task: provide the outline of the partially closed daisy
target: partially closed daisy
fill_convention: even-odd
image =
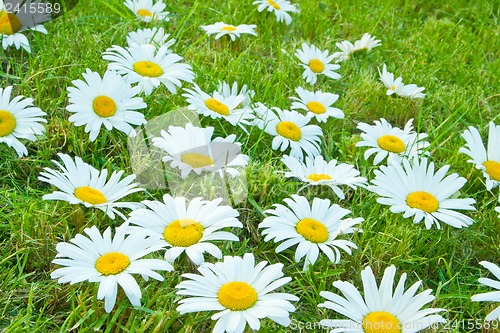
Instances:
[[[355,54],[359,52],[368,52],[373,48],[381,45],[380,40],[376,40],[375,37],[367,33],[365,33],[360,40],[355,41],[354,44],[349,41],[343,41],[339,43],[336,43],[336,46],[342,51],[333,53],[333,55],[337,63],[345,61],[351,58]]]
[[[303,42],[302,47],[303,48],[296,51],[295,55],[302,62],[301,66],[305,69],[302,77],[309,83],[313,85],[316,83],[318,75],[324,75],[333,79],[338,79],[342,77],[336,72],[340,67],[339,65],[330,63],[333,59],[333,55],[329,55],[328,50],[322,51],[313,45],[310,46]]]
[[[242,223],[236,218],[240,215],[236,210],[229,206],[220,205],[222,199],[217,199],[210,201],[206,201],[201,198],[195,198],[190,201],[183,197],[175,197],[165,194],[162,202],[156,201],[142,201],[148,208],[138,209],[131,212],[128,222],[137,225],[156,239],[155,244],[162,248],[168,248],[165,254],[165,259],[172,264],[184,251],[197,266],[204,262],[204,253],[208,253],[218,259],[222,259],[222,253],[218,246],[211,243],[213,241],[239,241],[238,237],[230,232],[221,230],[228,227],[243,228]]]
[[[183,274],[184,280],[176,286],[178,295],[191,296],[180,300],[177,309],[181,314],[204,311],[218,311],[210,318],[217,321],[213,329],[213,333],[243,333],[247,323],[252,330],[258,331],[260,327],[260,319],[267,318],[285,327],[290,325],[289,313],[296,310],[290,302],[299,300],[296,296],[286,293],[272,292],[291,281],[291,277],[283,277],[283,263],[268,265],[266,261],[259,262],[256,266],[253,254],[247,253],[242,257],[225,256],[223,262],[214,263],[205,263],[197,269],[201,275],[193,274]]]
[[[213,24],[205,26],[200,27],[208,34],[206,35],[211,35],[216,34],[215,38],[216,40],[225,35],[228,35],[233,42],[237,38],[239,38],[241,34],[248,34],[256,36],[258,35],[255,31],[256,25],[252,25],[242,24],[236,26],[228,24],[222,22],[218,22]]]
[[[128,208],[133,210],[142,207],[141,203],[129,202],[119,202],[119,200],[128,195],[135,192],[142,191],[133,181],[136,175],[131,175],[121,179],[124,171],[114,171],[108,179],[108,173],[106,169],[100,171],[88,164],[83,162],[80,157],[75,157],[74,161],[69,155],[59,153],[58,155],[63,163],[52,161],[61,170],[56,170],[49,168],[44,168],[45,172],[40,172],[39,180],[52,184],[60,190],[43,196],[43,200],[61,200],[69,202],[71,204],[82,204],[86,207],[94,207],[103,211],[113,220],[115,217],[115,213],[124,219],[127,218],[116,208]]]
[[[346,185],[355,190],[357,186],[363,186],[366,182],[366,178],[359,176],[360,172],[355,169],[353,165],[342,163],[337,165],[337,161],[333,159],[327,163],[321,155],[318,155],[314,158],[305,157],[305,163],[293,157],[285,155],[281,161],[291,170],[285,173],[285,177],[293,177],[297,178],[306,184],[305,186],[312,186],[325,185],[329,186],[340,199],[344,199],[346,194],[338,187],[341,185]]]
[[[163,159],[164,162],[170,162],[170,167],[181,169],[181,178],[186,178],[192,170],[196,175],[205,172],[217,172],[222,178],[226,173],[232,176],[236,176],[240,174],[238,167],[245,167],[248,163],[249,157],[241,153],[241,143],[235,141],[236,136],[233,134],[225,138],[219,137],[212,139],[214,128],[210,127],[204,128],[196,127],[189,123],[185,127],[175,126],[170,126],[167,131],[161,130],[161,137],[156,137],[152,139],[153,145],[164,150],[167,154]]]
[[[481,261],[480,263],[483,267],[487,269],[495,276],[496,280],[488,278],[479,278],[479,282],[484,285],[498,290],[494,291],[478,294],[471,297],[471,300],[477,302],[482,302],[486,301],[493,302],[500,302],[500,267],[493,263],[486,261]],[[498,306],[486,316],[485,320],[488,321],[496,320],[500,320],[500,306]]]
[[[381,197],[377,199],[378,203],[391,206],[390,211],[394,213],[404,213],[403,217],[408,218],[414,216],[413,223],[418,223],[424,220],[427,229],[431,228],[434,223],[439,230],[441,221],[457,228],[467,227],[475,221],[464,214],[456,212],[456,210],[474,210],[475,200],[470,198],[462,199],[453,197],[467,181],[456,173],[444,177],[449,169],[449,165],[444,166],[434,173],[434,162],[428,163],[427,159],[413,158],[411,162],[405,158],[401,161],[394,160],[389,166],[381,166],[380,170],[375,170],[375,177],[372,181],[373,185],[368,186],[369,190],[376,193]]]
[[[375,125],[371,125],[364,123],[359,123],[357,128],[364,132],[360,135],[363,140],[356,144],[356,147],[369,147],[364,154],[364,158],[368,159],[372,154],[376,154],[373,162],[375,166],[389,156],[390,159],[396,156],[402,156],[411,157],[425,154],[429,154],[424,149],[429,146],[428,142],[424,140],[428,135],[424,133],[417,133],[413,130],[412,119],[407,122],[403,130],[399,128],[394,127],[383,118],[378,121],[374,120]]]
[[[385,269],[379,288],[372,270],[368,265],[361,273],[363,285],[364,297],[352,283],[343,281],[334,281],[333,286],[339,289],[342,295],[326,291],[319,292],[321,296],[328,300],[317,307],[328,308],[350,319],[325,319],[320,321],[322,326],[334,328],[331,332],[367,333],[412,333],[422,331],[436,323],[446,323],[445,319],[437,313],[447,310],[439,308],[430,308],[420,309],[425,305],[433,301],[436,297],[431,295],[432,290],[428,289],[416,295],[422,281],[418,281],[405,291],[406,273],[402,274],[395,288],[394,283],[396,269],[394,265]]]
[[[170,13],[165,11],[164,10],[166,6],[162,0],[156,0],[154,3],[153,0],[125,0],[124,5],[129,9],[135,14],[137,18],[144,22],[159,21],[169,21],[170,19],[168,15]]]
[[[303,161],[304,155],[312,157],[320,153],[319,143],[323,134],[321,128],[316,125],[310,125],[311,116],[304,116],[295,111],[282,110],[276,107],[269,109],[259,102],[254,110],[257,114],[257,116],[255,124],[261,129],[273,136],[272,149],[275,150],[285,151],[289,146],[291,149],[289,155]]]
[[[128,229],[128,225],[124,224],[115,229],[114,237],[111,236],[111,229],[107,228],[102,235],[95,226],[84,230],[88,237],[81,234],[76,235],[69,243],[59,243],[56,247],[58,253],[52,263],[63,266],[51,273],[51,279],[58,279],[58,283],[67,283],[74,284],[84,281],[95,282],[99,284],[97,299],[105,301],[105,312],[111,312],[116,302],[118,284],[122,287],[127,297],[133,306],[141,306],[142,293],[140,287],[132,274],[140,274],[147,282],[150,277],[163,282],[163,277],[155,271],[172,271],[173,267],[168,263],[159,259],[140,259],[145,256],[160,249],[155,243],[154,239],[143,233],[133,233],[126,236]]]
[[[156,47],[164,46],[168,49],[167,54],[173,53],[169,48],[175,43],[175,39],[169,39],[170,35],[166,34],[163,27],[153,27],[155,28],[140,29],[131,32],[126,36],[127,43],[129,47],[133,47],[148,44],[152,45]]]
[[[380,79],[386,87],[388,89],[386,93],[389,96],[393,94],[398,95],[402,97],[415,98],[424,98],[425,94],[421,93],[426,89],[423,87],[419,87],[414,84],[405,85],[402,81],[401,77],[394,79],[394,74],[387,71],[386,65],[384,63],[382,72],[379,71]]]
[[[291,109],[301,109],[311,113],[319,122],[327,122],[328,118],[331,117],[340,119],[344,119],[344,113],[339,109],[331,106],[339,99],[339,95],[330,93],[324,93],[321,91],[314,92],[306,90],[301,87],[299,87],[295,90],[299,97],[292,97],[290,98],[297,101],[292,103]]]
[[[219,91],[214,91],[211,95],[201,90],[199,86],[195,84],[194,89],[183,89],[187,92],[181,96],[184,96],[189,104],[188,109],[197,111],[197,112],[202,115],[211,117],[213,119],[224,119],[234,126],[238,125],[239,126],[246,131],[244,125],[249,125],[254,117],[250,108],[245,107],[244,102],[248,97],[241,93],[223,96]]]
[[[257,10],[260,12],[266,10],[275,14],[277,22],[285,22],[287,26],[291,23],[292,19],[291,15],[288,13],[298,13],[299,11],[296,5],[287,0],[257,0],[252,3],[258,6]]]
[[[181,86],[181,81],[192,82],[194,78],[194,74],[190,65],[181,63],[182,57],[170,51],[167,45],[163,45],[157,48],[152,45],[147,44],[124,48],[116,45],[104,52],[103,58],[111,62],[108,66],[108,69],[114,70],[125,77],[126,81],[132,84],[137,83],[141,91],[148,95],[152,93],[153,89],[157,88],[162,84],[174,95],[176,92],[176,88]]]
[[[87,69],[83,76],[85,81],[79,80],[71,81],[75,87],[68,87],[69,104],[65,109],[74,114],[68,119],[77,126],[85,125],[85,132],[90,134],[90,141],[94,141],[97,137],[102,126],[106,127],[109,131],[115,128],[131,137],[136,137],[136,130],[130,125],[138,125],[145,124],[146,120],[143,114],[134,110],[144,109],[147,105],[142,98],[135,96],[140,92],[140,88],[136,86],[132,87],[125,79],[113,71],[107,70],[102,78],[98,73]]]
[[[500,126],[496,126],[492,121],[489,125],[488,146],[487,151],[484,145],[477,129],[471,126],[462,135],[466,142],[465,146],[460,148],[459,152],[467,154],[471,159],[467,161],[474,164],[477,169],[481,170],[486,180],[486,187],[488,191],[500,184]]]
[[[324,252],[332,263],[339,263],[341,254],[339,248],[351,255],[351,249],[358,248],[352,241],[337,239],[342,235],[355,233],[357,224],[362,222],[363,218],[352,218],[342,219],[351,212],[335,204],[331,205],[330,200],[315,198],[310,205],[306,197],[293,194],[291,199],[288,198],[284,200],[289,207],[279,204],[275,204],[275,209],[266,210],[265,213],[274,215],[265,218],[259,227],[265,229],[261,232],[265,237],[265,242],[274,239],[275,243],[283,241],[276,249],[277,253],[298,244],[295,254],[295,260],[298,264],[305,255],[303,270],[307,270],[309,266],[314,264],[318,258],[320,251]]]
[[[4,143],[8,146],[14,148],[19,157],[21,157],[28,154],[27,147],[18,139],[25,139],[31,141],[35,141],[37,135],[41,135],[46,131],[42,123],[48,122],[42,117],[47,114],[39,108],[33,106],[33,99],[20,96],[16,96],[11,101],[12,86],[9,86],[4,89],[0,87],[0,143]]]
[[[219,81],[217,92],[225,99],[234,96],[242,95],[246,98],[241,102],[241,106],[245,108],[250,108],[251,100],[255,96],[255,91],[248,88],[245,83],[239,90],[239,86],[237,82],[234,82],[232,86],[227,83],[223,81]]]

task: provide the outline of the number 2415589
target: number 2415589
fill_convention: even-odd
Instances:
[[[51,14],[53,13],[58,14],[61,10],[61,5],[58,3],[53,4],[48,2],[46,3],[41,2],[37,3],[26,3],[22,5],[19,3],[15,4],[9,3],[4,3],[4,8],[7,13],[44,14],[44,13]]]

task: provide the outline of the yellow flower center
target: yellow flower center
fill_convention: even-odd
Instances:
[[[495,161],[490,160],[485,162],[484,161],[483,165],[486,169],[486,173],[489,175],[492,180],[500,181],[500,163]],[[1,137],[1,133],[0,131],[0,135]]]
[[[142,76],[149,77],[158,77],[164,74],[163,70],[160,66],[153,62],[147,61],[137,61],[133,66],[134,71],[140,75]]]
[[[196,153],[186,153],[181,155],[181,160],[182,162],[187,164],[196,169],[214,164],[213,160],[208,156],[202,154]]]
[[[295,141],[299,141],[302,137],[300,128],[294,123],[290,121],[284,121],[280,123],[276,126],[276,130],[278,134],[288,139]]]
[[[401,325],[398,319],[393,315],[387,312],[381,311],[374,311],[365,316],[363,320],[362,326],[364,333],[401,333]]]
[[[144,18],[147,17],[152,17],[152,13],[149,10],[145,9],[139,9],[137,12],[138,15]]]
[[[95,266],[96,270],[103,275],[114,275],[118,274],[122,272],[130,265],[130,261],[129,257],[121,253],[117,252],[110,252],[103,255],[96,261]]]
[[[332,178],[330,175],[326,174],[319,174],[313,173],[305,177],[315,182],[317,182],[323,180],[331,180]]]
[[[391,90],[395,91],[396,90],[396,86],[394,85],[392,85],[391,88]]]
[[[21,28],[21,23],[19,19],[16,15],[12,13],[8,13],[4,10],[3,9],[0,13],[0,34],[11,35],[17,33]]]
[[[16,120],[14,116],[9,112],[4,110],[0,110],[0,137],[4,137],[10,135],[14,130],[16,126]]]
[[[224,31],[233,31],[237,29],[235,27],[231,25],[228,25],[223,27],[219,30]]]
[[[205,100],[205,103],[206,107],[215,112],[219,114],[224,116],[228,116],[230,114],[230,110],[229,107],[224,104],[213,98],[208,98],[210,99]]]
[[[194,220],[188,219],[180,219],[172,222],[165,228],[163,234],[164,238],[170,245],[178,247],[188,247],[199,242],[203,235],[204,228],[201,224]]]
[[[220,304],[228,309],[235,311],[240,311],[245,310],[250,308],[257,302],[258,298],[257,292],[255,290],[252,286],[245,282],[235,281],[224,284],[218,291],[218,300]]]
[[[412,208],[420,209],[428,213],[436,212],[439,207],[439,202],[433,194],[423,191],[417,191],[411,193],[406,197],[406,201],[408,205]]]
[[[267,1],[269,4],[271,6],[277,10],[280,10],[281,8],[275,1],[271,0],[267,0]]]
[[[326,110],[325,106],[321,103],[317,102],[310,102],[306,104],[306,105],[309,110],[310,111],[316,114],[323,114]]]
[[[404,152],[406,147],[404,143],[401,139],[396,136],[392,135],[382,135],[382,136],[378,138],[377,142],[380,148],[390,152],[396,153],[400,153]]]
[[[310,218],[305,218],[297,223],[296,227],[296,231],[305,238],[305,239],[314,243],[324,243],[328,238],[329,234],[327,229],[324,224],[314,219]]]
[[[324,65],[319,59],[314,59],[310,60],[308,65],[313,72],[316,73],[322,73],[324,69],[325,66]]]
[[[102,204],[107,202],[107,200],[103,193],[98,190],[88,186],[81,186],[83,187],[76,188],[74,192],[75,197],[81,200],[81,201],[89,203],[93,205]]]
[[[107,96],[97,96],[93,101],[93,109],[96,114],[101,117],[106,118],[115,115],[117,108],[115,101],[111,98]]]

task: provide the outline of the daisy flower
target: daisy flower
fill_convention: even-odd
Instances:
[[[290,325],[289,313],[296,310],[290,302],[299,300],[296,296],[286,293],[272,292],[291,281],[291,277],[283,277],[283,263],[268,265],[265,260],[255,265],[254,254],[248,253],[242,257],[225,256],[223,262],[213,263],[205,263],[197,269],[201,275],[193,274],[183,274],[184,280],[176,286],[178,295],[193,296],[180,300],[177,309],[181,314],[203,311],[219,311],[210,318],[217,321],[213,329],[213,333],[244,333],[247,322],[251,329],[256,331],[260,329],[260,319],[267,318],[285,327]]]
[[[159,259],[140,259],[155,251],[159,250],[159,246],[155,245],[155,240],[142,233],[127,234],[128,224],[123,224],[115,230],[114,237],[111,236],[111,229],[107,228],[102,235],[95,226],[84,230],[88,237],[81,234],[76,235],[69,243],[63,242],[56,245],[57,254],[52,263],[62,266],[51,273],[51,279],[58,279],[58,283],[67,283],[74,284],[84,281],[95,282],[99,284],[97,299],[105,301],[105,312],[111,312],[116,302],[118,284],[122,287],[127,297],[133,306],[141,306],[140,300],[142,296],[141,290],[132,274],[140,274],[147,282],[150,277],[163,282],[163,277],[155,271],[172,271],[173,267],[168,263]]]
[[[305,256],[303,271],[307,270],[309,265],[313,265],[318,258],[321,249],[332,263],[340,263],[340,248],[351,255],[351,249],[357,249],[356,245],[350,241],[338,239],[340,235],[353,233],[357,229],[353,228],[363,221],[363,218],[353,218],[342,219],[351,212],[335,204],[331,205],[331,200],[314,198],[311,206],[305,197],[292,194],[292,198],[283,199],[289,207],[279,204],[272,205],[276,208],[263,212],[274,215],[265,218],[258,227],[264,229],[262,233],[265,237],[266,242],[274,239],[274,243],[285,241],[276,248],[277,253],[298,244],[295,254],[295,262],[299,262]]]
[[[113,172],[108,180],[108,171],[105,169],[100,171],[88,164],[83,162],[80,157],[75,157],[75,161],[68,155],[60,153],[58,155],[63,164],[53,160],[54,164],[61,170],[54,170],[50,168],[44,168],[45,172],[41,172],[38,179],[51,184],[61,190],[43,196],[42,199],[47,200],[61,200],[69,202],[71,204],[82,204],[86,207],[94,207],[103,211],[113,220],[115,217],[115,213],[124,219],[127,218],[116,208],[128,208],[133,210],[142,207],[141,203],[129,202],[117,202],[122,198],[134,192],[142,191],[142,189],[137,187],[137,183],[132,183],[135,178],[135,175],[128,176],[123,179],[120,179],[124,171]]]
[[[250,108],[251,100],[255,96],[255,91],[248,88],[246,84],[245,84],[239,89],[238,83],[235,81],[231,87],[228,83],[219,81],[217,92],[225,99],[231,96],[235,96],[242,95],[246,98],[240,104],[245,108]]]
[[[139,29],[136,31],[129,32],[126,38],[129,47],[134,47],[146,44],[152,45],[156,47],[164,46],[168,49],[167,54],[173,53],[169,48],[175,43],[175,39],[169,39],[170,35],[166,34],[163,27],[158,28],[154,27],[155,28]]]
[[[295,111],[282,110],[276,107],[269,109],[259,102],[254,110],[258,116],[255,123],[258,127],[274,137],[272,143],[272,150],[280,149],[283,153],[290,146],[290,155],[300,160],[304,158],[304,153],[308,156],[312,157],[320,154],[319,143],[323,134],[321,128],[316,125],[310,125],[311,115],[304,116]]]
[[[474,127],[470,126],[462,135],[466,142],[465,146],[460,148],[459,152],[467,154],[471,159],[467,162],[474,164],[477,169],[481,170],[486,180],[486,187],[488,191],[500,184],[500,153],[498,143],[500,143],[500,126],[496,126],[493,122],[489,122],[488,149],[485,148],[478,130]]]
[[[298,13],[299,11],[296,5],[287,0],[257,0],[252,3],[259,6],[257,9],[259,13],[265,10],[269,12],[273,12],[276,16],[277,22],[285,22],[287,26],[291,23],[292,19],[289,13]]]
[[[360,172],[355,169],[353,165],[342,163],[337,165],[337,161],[333,159],[327,163],[321,155],[318,155],[314,158],[305,157],[305,163],[293,157],[285,155],[281,160],[290,170],[290,172],[285,172],[285,177],[291,178],[294,177],[305,183],[305,186],[312,186],[325,185],[329,186],[340,199],[345,199],[345,195],[338,185],[346,185],[355,190],[357,186],[363,186],[366,182],[366,178],[359,176]]]
[[[413,130],[412,119],[407,122],[403,130],[393,126],[381,117],[380,121],[374,121],[375,125],[371,125],[359,122],[357,128],[362,131],[361,137],[363,140],[357,143],[355,147],[369,147],[364,154],[364,158],[368,159],[371,155],[376,154],[373,163],[376,165],[389,156],[389,160],[396,156],[402,156],[411,157],[429,153],[423,150],[430,145],[428,142],[423,140],[428,136],[424,133],[418,134]]]
[[[36,141],[36,135],[42,135],[45,131],[45,127],[40,123],[46,123],[47,121],[41,117],[47,115],[41,109],[33,106],[33,99],[22,96],[16,96],[11,101],[12,86],[9,86],[4,89],[0,87],[0,143],[4,143],[8,146],[14,148],[20,158],[21,157],[28,154],[27,147],[18,139],[25,139],[31,141]]]
[[[137,18],[144,22],[159,21],[169,21],[170,19],[168,16],[169,12],[164,11],[166,6],[162,0],[158,0],[153,3],[153,0],[125,0],[124,5],[135,14]]]
[[[486,301],[499,302],[500,300],[500,292],[498,291],[500,288],[500,282],[497,280],[500,280],[500,267],[493,263],[486,261],[481,261],[480,264],[491,272],[495,276],[496,280],[488,278],[479,278],[478,281],[484,285],[498,290],[496,291],[488,292],[475,295],[471,297],[471,301],[480,302]],[[488,321],[496,320],[500,320],[500,306],[498,306],[486,316],[485,320]]]
[[[302,76],[307,82],[313,85],[316,83],[318,75],[322,74],[333,79],[338,79],[342,76],[335,72],[341,67],[339,65],[330,63],[334,58],[327,50],[323,51],[319,50],[315,45],[308,46],[306,43],[302,43],[302,49],[296,51],[295,55],[302,63],[305,70]]]
[[[205,26],[200,26],[207,34],[207,35],[211,35],[216,34],[215,39],[217,40],[224,35],[228,35],[233,42],[237,37],[239,38],[241,34],[248,34],[256,36],[258,35],[255,31],[256,25],[251,25],[243,24],[236,26],[228,24],[221,22],[217,22],[217,23]]]
[[[394,290],[394,282],[396,267],[392,265],[385,270],[379,288],[371,267],[367,267],[360,273],[363,284],[364,298],[352,283],[343,281],[334,281],[333,286],[339,289],[342,295],[326,291],[321,291],[320,296],[328,300],[317,307],[327,308],[345,316],[350,319],[325,319],[320,322],[322,326],[336,328],[330,332],[369,333],[379,332],[404,333],[412,333],[424,330],[434,324],[446,322],[445,318],[436,313],[447,310],[439,308],[430,308],[420,309],[425,305],[435,300],[435,296],[431,295],[432,290],[428,289],[418,294],[415,294],[423,281],[418,281],[405,291],[406,273],[403,272]]]
[[[466,182],[466,179],[454,173],[445,177],[449,169],[449,165],[444,166],[434,173],[434,162],[428,163],[427,159],[413,158],[411,162],[406,159],[399,161],[395,160],[388,166],[381,166],[379,170],[374,170],[376,178],[372,181],[373,185],[366,188],[382,197],[377,199],[378,203],[391,206],[390,211],[394,213],[404,213],[403,218],[414,216],[413,222],[418,223],[424,220],[427,229],[431,228],[434,223],[440,229],[440,221],[457,228],[467,227],[475,221],[463,214],[457,212],[454,210],[474,210],[475,200],[470,198],[462,199],[455,198],[454,196]]]
[[[375,36],[371,36],[369,33],[365,33],[360,40],[355,41],[354,46],[355,51],[369,51],[373,48],[381,45],[380,40],[376,40],[375,38],[377,38]]]
[[[201,198],[195,198],[188,202],[185,197],[175,197],[165,194],[162,202],[156,201],[142,201],[148,208],[137,209],[130,213],[129,223],[136,225],[156,239],[155,244],[161,248],[169,248],[165,253],[165,260],[172,263],[184,252],[197,266],[204,262],[204,253],[209,253],[218,259],[222,259],[222,251],[210,241],[239,241],[239,238],[230,232],[222,231],[223,228],[232,227],[242,228],[243,224],[237,220],[239,213],[230,206],[220,205],[222,199],[217,199],[210,201],[206,201]]]
[[[376,40],[374,35],[373,38],[369,33],[365,33],[360,40],[356,40],[354,44],[349,41],[343,41],[339,43],[336,43],[336,46],[342,51],[333,53],[333,55],[337,63],[345,61],[351,58],[351,56],[357,52],[361,52],[363,51],[368,52],[373,48],[381,45],[380,40]]]
[[[134,110],[144,109],[147,105],[142,98],[135,96],[140,92],[140,88],[136,86],[132,87],[125,79],[113,71],[106,71],[103,78],[97,73],[87,69],[83,76],[85,81],[79,80],[71,81],[75,87],[68,87],[69,104],[66,108],[69,112],[74,113],[68,120],[72,122],[77,126],[85,125],[85,132],[90,134],[90,141],[94,141],[97,137],[103,125],[109,130],[115,128],[131,137],[136,137],[136,130],[130,125],[138,125],[145,124],[146,120],[143,114]]]
[[[330,93],[324,93],[321,91],[314,92],[306,90],[301,87],[299,87],[295,90],[299,97],[292,97],[290,98],[297,101],[292,103],[291,109],[301,109],[311,113],[319,122],[327,122],[328,118],[331,117],[340,119],[344,119],[344,113],[339,109],[331,106],[339,99],[339,95]]]
[[[232,176],[236,176],[240,174],[237,167],[245,167],[248,163],[249,157],[241,153],[241,143],[235,141],[236,135],[232,134],[225,138],[219,137],[212,139],[214,128],[210,127],[204,128],[196,127],[189,123],[185,127],[173,126],[169,126],[168,132],[161,130],[161,137],[156,137],[152,139],[153,145],[164,150],[167,154],[162,160],[165,162],[170,162],[170,167],[181,169],[181,178],[186,178],[192,170],[197,174],[203,172],[218,172],[222,178],[226,172]]]
[[[198,113],[204,116],[208,116],[214,119],[220,118],[224,119],[234,126],[238,125],[246,131],[244,125],[250,124],[254,117],[250,109],[245,107],[244,102],[248,97],[241,93],[237,94],[223,95],[217,91],[215,91],[210,95],[201,90],[197,84],[194,84],[194,90],[190,89],[184,89],[186,92],[182,96],[186,97],[189,110],[194,110]]]
[[[181,87],[181,81],[192,82],[194,78],[194,74],[190,65],[178,62],[183,59],[178,55],[173,53],[169,50],[168,46],[164,45],[157,47],[147,44],[124,48],[116,45],[104,52],[103,59],[110,61],[108,69],[117,71],[119,74],[123,75],[128,83],[133,84],[137,83],[140,88],[146,95],[150,95],[154,88],[158,88],[162,84],[174,95],[176,92],[176,87]]]
[[[43,7],[44,3],[40,0],[28,0],[23,4],[21,6],[22,0],[11,0],[7,3],[11,6],[8,9],[3,2],[0,2],[0,39],[2,42],[3,49],[5,50],[10,46],[14,46],[18,51],[21,47],[29,53],[31,52],[29,41],[21,32],[29,30],[47,34],[47,30],[40,24],[51,19],[50,14],[43,10],[39,10],[34,13],[31,13],[30,9]],[[6,11],[10,9],[18,9],[16,13]]]
[[[386,65],[384,63],[382,72],[379,71],[380,79],[386,87],[388,89],[386,93],[389,96],[393,94],[398,95],[402,97],[415,98],[424,98],[425,94],[421,93],[426,89],[423,87],[419,87],[415,84],[405,85],[402,81],[401,77],[394,79],[394,74],[387,71]]]

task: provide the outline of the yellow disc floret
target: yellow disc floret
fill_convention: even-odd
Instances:
[[[228,116],[230,114],[230,110],[228,106],[213,98],[208,98],[210,99],[205,100],[205,103],[206,107],[215,112],[219,114],[224,116]]]
[[[14,132],[16,125],[16,120],[14,116],[9,112],[5,110],[0,110],[0,137],[4,137],[9,135]]]
[[[219,30],[224,31],[235,31],[236,29],[235,27],[231,25],[228,25],[223,27]]]
[[[305,238],[305,239],[314,243],[324,243],[328,238],[329,234],[327,229],[323,223],[314,219],[310,218],[305,218],[297,223],[296,227],[296,231]]]
[[[275,1],[271,0],[267,0],[267,1],[269,4],[271,6],[277,10],[280,10],[281,8]]]
[[[12,13],[8,13],[4,10],[0,11],[0,34],[11,35],[17,33],[21,28],[21,23],[19,19],[16,15]]]
[[[413,208],[419,209],[428,213],[436,212],[439,207],[439,202],[435,196],[430,193],[423,191],[418,191],[410,193],[406,198],[407,205]]]
[[[213,161],[209,156],[197,153],[185,153],[181,155],[181,161],[189,165],[194,169],[212,165],[215,163]]]
[[[387,312],[381,311],[374,311],[365,316],[363,320],[362,326],[364,333],[402,333],[401,325],[398,319],[393,315]]]
[[[150,11],[146,9],[139,9],[137,12],[138,15],[144,18],[148,17],[152,17],[152,15],[151,11]]]
[[[116,112],[117,110],[117,106],[114,100],[111,98],[107,96],[102,95],[97,97],[93,100],[93,109],[96,114],[101,117],[105,118],[113,116]]]
[[[377,142],[380,148],[390,152],[396,153],[400,153],[404,152],[406,147],[404,143],[399,137],[392,135],[386,134],[388,135],[383,135],[378,138]]]
[[[321,73],[324,71],[325,65],[318,59],[313,59],[309,61],[308,65],[313,72],[316,73]]]
[[[188,247],[199,242],[203,235],[204,227],[198,222],[194,220],[190,219],[180,219],[172,222],[165,228],[163,234],[164,238],[170,245],[178,247]]]
[[[96,261],[95,266],[96,270],[100,273],[104,275],[114,275],[118,274],[122,272],[130,265],[130,261],[129,257],[122,253],[116,252],[110,252],[103,255]]]
[[[294,123],[290,121],[282,121],[284,122],[280,122],[276,127],[276,130],[278,134],[286,138],[294,141],[298,141],[301,139],[302,135],[300,128]]]
[[[93,205],[102,204],[106,203],[108,201],[102,192],[94,188],[87,186],[81,186],[83,187],[76,188],[74,192],[75,197],[81,200],[81,201],[89,203]]]
[[[500,163],[495,161],[490,160],[485,162],[484,161],[483,165],[486,169],[486,173],[490,176],[491,179],[496,181],[500,181]],[[1,137],[1,133],[0,135]]]
[[[252,286],[245,282],[234,281],[225,284],[218,290],[218,300],[220,304],[228,309],[235,311],[240,311],[245,310],[250,308],[257,302],[258,298],[258,294]]]
[[[309,175],[306,178],[315,182],[317,182],[323,180],[331,180],[332,178],[330,175],[326,174],[321,174],[313,173]]]
[[[142,76],[149,77],[160,77],[164,73],[162,68],[157,64],[153,62],[149,61],[137,61],[133,66],[134,71],[140,75]]]
[[[322,103],[316,102],[313,101],[306,104],[308,110],[316,114],[321,114],[325,113],[326,109],[324,105]]]

